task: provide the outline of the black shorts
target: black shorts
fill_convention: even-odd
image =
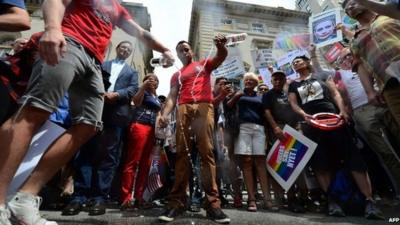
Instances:
[[[359,149],[357,148],[352,139],[353,135],[347,127],[345,127],[332,131],[326,131],[318,129],[306,124],[304,124],[302,128],[305,136],[306,136],[318,144],[318,145],[310,161],[310,164],[314,170],[320,170],[331,171],[343,167],[350,171],[356,171],[363,172],[367,170],[367,166]]]

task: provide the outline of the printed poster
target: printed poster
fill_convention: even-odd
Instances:
[[[318,47],[322,47],[337,42],[342,41],[342,33],[340,29],[338,30],[335,28],[338,23],[341,23],[340,8],[335,8],[337,9],[328,10],[318,14],[311,16],[309,22],[311,42],[315,44]]]
[[[236,56],[231,56],[233,57],[226,58],[222,64],[216,69],[212,71],[213,76],[218,77],[224,77],[228,79],[236,78],[236,77],[244,75],[246,73],[244,67],[243,62],[240,57]]]
[[[285,73],[288,80],[294,80],[298,78],[298,74],[293,70],[292,63],[293,59],[297,56],[301,56],[304,55],[308,56],[308,52],[306,50],[302,49],[298,49],[290,52],[286,54],[277,60],[277,64],[278,70],[282,70]]]
[[[49,146],[60,136],[66,131],[63,128],[50,121],[46,121],[45,123],[33,137],[27,153],[24,158],[15,175],[8,189],[7,195],[9,196],[15,193],[30,175]]]
[[[259,68],[258,70],[260,75],[262,79],[264,84],[265,84],[270,88],[268,89],[272,89],[273,87],[273,86],[271,82],[272,76],[271,78],[271,73],[268,68]]]
[[[267,67],[275,64],[272,53],[272,49],[257,49],[255,50],[251,50],[251,54],[254,66],[256,67],[254,68],[265,68]]]
[[[269,152],[266,161],[268,170],[272,176],[282,187],[284,189],[288,191],[297,178],[303,170],[313,154],[317,146],[317,144],[286,124],[283,131],[287,138],[283,143],[278,139],[274,144],[272,148]]]
[[[340,54],[344,47],[338,42],[336,43],[334,43],[331,47],[324,55],[325,59],[330,63],[334,62]]]

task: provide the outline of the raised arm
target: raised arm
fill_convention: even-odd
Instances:
[[[151,88],[153,86],[152,82],[148,79],[149,80],[145,80],[137,92],[133,97],[133,101],[136,107],[137,106],[141,106],[144,98],[145,92],[146,90]]]
[[[161,53],[166,60],[166,67],[172,66],[174,62],[174,58],[170,50],[162,44],[148,31],[144,29],[133,20],[129,19],[121,24],[120,28],[130,35],[135,37],[142,41],[145,45],[152,49]]]
[[[316,52],[316,46],[313,44],[311,44],[308,49],[313,67],[315,77],[316,76],[321,76],[316,78],[325,80],[330,76],[334,75],[334,71],[332,70],[324,70],[321,66],[317,57]]]
[[[211,70],[213,70],[217,68],[225,59],[228,53],[228,51],[225,45],[227,41],[226,37],[222,35],[219,35],[214,38],[214,42],[217,50],[215,57],[214,56],[211,60]]]
[[[18,31],[29,30],[30,28],[30,20],[29,15],[26,10],[23,9],[16,6],[14,6],[6,4],[0,4],[1,9],[5,9],[3,14],[0,14],[0,31],[7,31],[14,32]]]
[[[362,5],[363,5],[369,9],[370,9],[381,15],[383,15],[396,19],[400,20],[400,12],[398,4],[400,4],[400,3],[388,3],[380,2],[369,0],[354,0],[358,3]]]
[[[46,63],[50,65],[54,65],[58,63],[63,55],[66,51],[66,42],[61,29],[61,25],[64,15],[65,11],[67,7],[73,0],[45,0],[42,5],[42,8],[45,26],[45,31],[42,36],[40,41],[39,48],[39,52],[41,57]]]

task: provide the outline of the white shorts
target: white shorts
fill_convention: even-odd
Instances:
[[[240,125],[240,129],[238,137],[236,141],[235,142],[235,146],[234,153],[237,155],[266,155],[265,146],[266,138],[264,130],[264,126],[252,123],[243,123],[241,124]]]

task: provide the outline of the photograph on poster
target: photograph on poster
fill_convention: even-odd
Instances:
[[[326,11],[317,15],[310,17],[310,31],[311,41],[319,47],[325,46],[342,40],[342,31],[334,29],[338,23],[341,23],[340,14],[339,9],[334,9],[332,10]]]

